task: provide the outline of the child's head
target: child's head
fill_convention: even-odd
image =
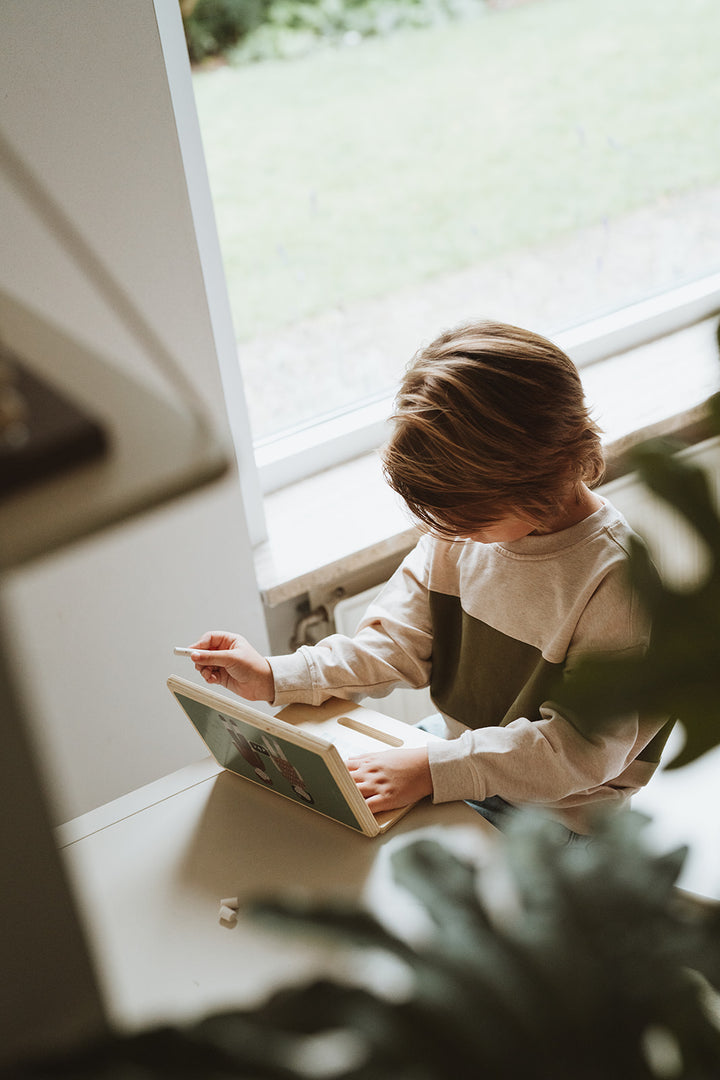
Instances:
[[[602,476],[604,465],[598,427],[588,414],[581,382],[573,362],[553,343],[536,334],[507,324],[488,322],[472,323],[444,333],[415,356],[405,375],[396,400],[394,432],[383,454],[387,481],[401,495],[414,515],[434,532],[446,536],[463,536],[509,515],[519,515],[541,528],[559,514],[584,483],[592,487]]]

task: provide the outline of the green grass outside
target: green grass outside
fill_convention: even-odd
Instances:
[[[476,263],[501,252],[527,247],[651,203],[659,197],[713,184],[720,179],[718,118],[720,114],[720,4],[713,0],[546,0],[433,29],[403,31],[350,48],[328,48],[297,60],[198,72],[194,83],[238,339],[244,340],[323,310],[392,291]]]

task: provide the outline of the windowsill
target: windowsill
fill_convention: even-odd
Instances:
[[[382,478],[379,454],[372,453],[325,471],[267,496],[265,506],[269,540],[256,548],[256,573],[265,605],[272,607],[323,585],[328,586],[375,563],[394,556],[401,557],[414,546],[417,534],[397,498]]]
[[[264,499],[269,539],[256,548],[256,574],[265,605],[271,608],[316,589],[327,589],[383,561],[399,560],[414,545],[417,535],[401,503],[383,480],[378,453],[369,453],[275,492]],[[609,480],[627,471],[622,459],[630,446],[651,436],[674,434],[691,444],[708,436],[704,403],[720,383],[716,334],[716,317],[581,369],[588,400],[593,406],[593,414],[604,429]]]

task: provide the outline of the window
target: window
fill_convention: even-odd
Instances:
[[[433,28],[405,30],[350,46],[318,49],[301,58],[197,72],[194,82],[256,449],[267,488],[379,442],[393,388],[415,348],[444,327],[480,315],[521,323],[554,336],[718,271],[720,216],[720,153],[716,130],[720,85],[715,43],[720,32],[720,6],[708,0],[528,0],[517,6],[478,4],[477,15]],[[713,284],[699,288],[706,307],[718,306]],[[601,333],[606,321],[574,335]]]

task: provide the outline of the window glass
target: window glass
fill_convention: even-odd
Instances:
[[[296,59],[227,66],[195,72],[194,82],[254,437],[261,439],[392,390],[415,348],[445,327],[475,317],[501,318],[550,334],[716,270],[720,261],[720,63],[720,3],[708,0],[536,0],[510,4],[497,1],[475,7],[475,14],[430,28],[401,30],[381,37],[346,36],[346,44],[316,48]]]

